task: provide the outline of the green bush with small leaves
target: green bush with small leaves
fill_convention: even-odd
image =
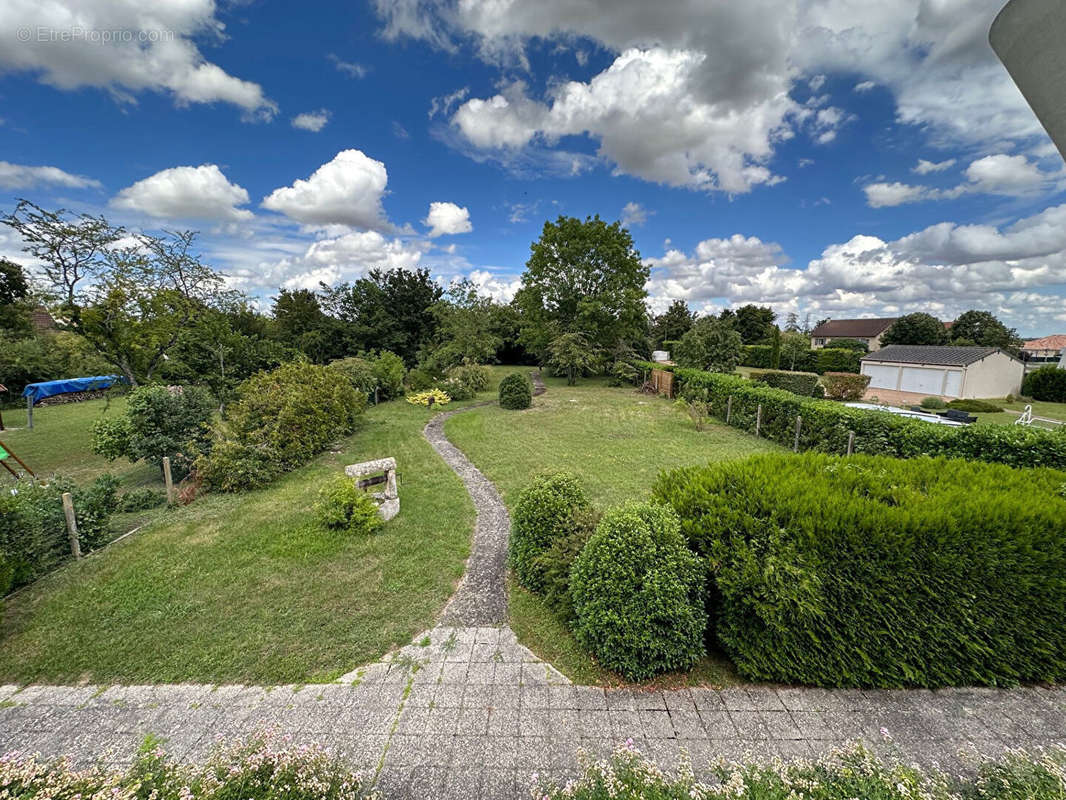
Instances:
[[[818,396],[822,394],[819,383],[819,376],[815,373],[769,370],[764,371],[753,370],[751,374],[751,380],[775,388],[782,389],[806,397]]]
[[[870,383],[870,376],[858,374],[839,372],[825,372],[821,379],[825,398],[840,401],[854,401],[862,399]]]
[[[939,397],[925,397],[920,403],[921,408],[931,410],[941,410],[947,408],[948,405],[946,401]]]
[[[337,476],[326,484],[319,492],[319,498],[314,507],[314,514],[320,524],[328,528],[347,531],[356,534],[370,534],[379,530],[384,525],[377,506],[369,494],[358,488],[353,479],[343,476]]]
[[[402,358],[391,351],[383,350],[375,354],[364,356],[370,361],[372,370],[376,380],[378,389],[378,401],[383,402],[401,397],[404,393],[404,380],[406,372],[406,368]]]
[[[437,377],[426,370],[418,368],[413,368],[407,374],[405,380],[405,386],[407,393],[418,393],[432,388],[437,381]]]
[[[488,367],[475,364],[464,364],[451,368],[447,373],[447,378],[457,380],[471,387],[474,393],[484,391],[488,386],[491,374]]]
[[[704,558],[712,581],[707,598],[718,640],[745,678],[833,687],[882,687],[980,685],[997,686],[1066,680],[1066,629],[1061,620],[1066,603],[1066,538],[1062,537],[1066,500],[1058,493],[1066,473],[1048,469],[1015,469],[1002,465],[923,457],[904,460],[872,456],[841,457],[810,453],[761,455],[744,460],[678,470],[659,477],[652,495],[677,511],[689,546]]]
[[[165,493],[147,488],[129,490],[118,499],[117,510],[123,512],[134,512],[148,510],[165,505],[167,501]]]
[[[1056,365],[1052,364],[1037,369],[1027,374],[1023,380],[1022,395],[1040,401],[1066,403],[1066,369],[1061,369]]]
[[[536,476],[519,494],[512,515],[512,525],[509,546],[509,561],[520,583],[532,591],[539,593],[544,590],[545,583],[542,571],[543,565],[537,561],[557,540],[567,537],[578,527],[581,516],[590,512],[590,505],[580,481],[572,473],[561,472]]]
[[[240,491],[263,486],[286,472],[304,464],[338,438],[353,433],[366,406],[366,395],[356,390],[349,379],[339,370],[303,362],[290,362],[274,370],[261,372],[245,381],[237,388],[237,400],[227,407],[225,417],[213,425],[210,452],[197,460],[196,467],[206,486],[221,491]]]
[[[632,681],[646,679],[663,672],[690,668],[705,652],[704,641],[707,619],[704,604],[704,566],[690,550],[681,534],[679,517],[671,508],[661,505],[631,502],[607,511],[574,563],[571,572],[571,592],[576,622],[574,628],[576,638],[603,666]]]
[[[594,532],[600,516],[590,509],[575,512],[563,533],[557,536],[549,547],[534,558],[533,568],[540,578],[542,599],[547,607],[559,618],[569,623],[574,622],[574,612],[570,587],[572,565]]]
[[[520,373],[511,373],[501,380],[498,391],[499,403],[502,408],[513,410],[520,410],[529,408],[532,404],[532,385],[528,376]]]
[[[476,395],[476,389],[470,384],[466,383],[458,377],[449,377],[439,382],[434,386],[449,396],[451,400],[462,401],[473,399]]]
[[[947,402],[946,406],[951,409],[973,413],[999,413],[1003,411],[1003,407],[995,403],[983,400],[973,399],[957,399]]]

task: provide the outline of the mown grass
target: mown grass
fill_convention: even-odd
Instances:
[[[446,435],[497,485],[506,504],[512,507],[520,491],[538,472],[567,470],[579,475],[594,505],[600,510],[629,499],[646,499],[659,472],[681,466],[735,458],[781,448],[718,423],[696,433],[690,420],[667,400],[638,394],[631,388],[609,388],[601,381],[586,381],[576,387],[566,387],[561,380],[547,379],[549,392],[535,399],[532,409],[516,412],[488,406],[447,420]],[[521,642],[577,682],[601,685],[624,685],[623,678],[600,667],[579,645],[563,621],[552,615],[540,599],[512,581],[510,589],[510,622]],[[714,653],[687,673],[661,676],[647,686],[726,685],[739,680],[727,659]]]
[[[220,682],[283,683],[329,680],[375,658],[432,625],[462,573],[469,550],[474,510],[461,482],[421,436],[424,425],[435,412],[399,400],[369,409],[363,428],[311,463],[265,489],[238,495],[206,495],[189,506],[166,511],[138,533],[82,561],[68,565],[4,602],[0,631],[0,682]],[[310,512],[321,483],[348,463],[393,455],[399,465],[401,513],[375,537],[357,537],[325,531],[315,525]],[[72,438],[85,422],[82,405],[53,408],[32,436],[59,429],[62,411],[73,409]],[[41,461],[62,462],[62,453],[42,447],[36,451]]]
[[[1005,408],[1003,412],[982,414],[976,414],[979,423],[1008,424],[1014,424],[1020,414],[1009,411],[1023,412],[1027,405],[1032,405],[1033,416],[1066,422],[1066,404],[1041,401],[1014,400],[1008,403],[1002,399],[992,399],[988,401]],[[1039,427],[1057,428],[1057,426],[1049,425],[1042,425],[1037,422],[1033,423]]]

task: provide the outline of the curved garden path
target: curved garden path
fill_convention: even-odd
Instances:
[[[405,647],[330,684],[271,687],[229,685],[95,686],[0,686],[0,753],[14,749],[69,755],[77,762],[125,763],[146,734],[162,736],[173,755],[190,760],[204,759],[218,736],[245,736],[269,726],[297,741],[323,741],[359,768],[372,770],[386,798],[514,798],[527,796],[532,773],[564,779],[576,775],[578,749],[604,755],[626,738],[669,770],[685,750],[698,774],[711,758],[813,756],[853,739],[864,739],[875,751],[953,770],[966,768],[959,752],[997,755],[1009,747],[1033,748],[1066,741],[1066,688],[973,689],[870,691],[749,686],[720,690],[706,688],[648,692],[577,686],[519,644],[506,623],[506,548],[510,519],[494,486],[443,435],[446,412],[426,425],[425,437],[462,479],[476,506],[477,520],[468,568],[438,625]]]

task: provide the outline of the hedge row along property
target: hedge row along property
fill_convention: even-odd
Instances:
[[[642,375],[652,369],[663,369],[674,372],[678,396],[695,391],[709,403],[711,414],[733,426],[759,435],[790,448],[796,444],[796,417],[802,417],[797,449],[839,454],[847,453],[850,433],[854,433],[853,452],[907,458],[925,455],[1003,463],[1018,467],[1043,467],[1066,468],[1066,430],[1049,431],[1023,426],[975,425],[963,427],[942,426],[882,413],[851,408],[837,403],[800,396],[791,392],[759,385],[738,376],[678,368],[650,362],[638,361],[633,364]]]

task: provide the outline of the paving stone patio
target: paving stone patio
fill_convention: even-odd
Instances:
[[[297,742],[322,741],[357,767],[375,772],[378,786],[390,798],[510,798],[527,796],[533,773],[564,780],[577,774],[577,750],[603,756],[626,740],[670,770],[685,750],[699,775],[712,758],[808,758],[860,738],[880,753],[953,771],[968,770],[974,754],[996,755],[1008,748],[1036,748],[1066,741],[1066,688],[907,690],[872,691],[769,687],[659,691],[610,690],[575,685],[520,644],[506,624],[505,557],[509,518],[493,485],[443,437],[443,414],[427,426],[425,436],[462,478],[479,509],[468,573],[437,627],[378,662],[356,669],[334,684],[272,687],[189,685],[133,686],[0,686],[0,751],[19,750],[69,756],[78,763],[126,764],[146,734],[164,737],[168,751],[186,760],[202,760],[220,737],[236,737],[270,729]]]

